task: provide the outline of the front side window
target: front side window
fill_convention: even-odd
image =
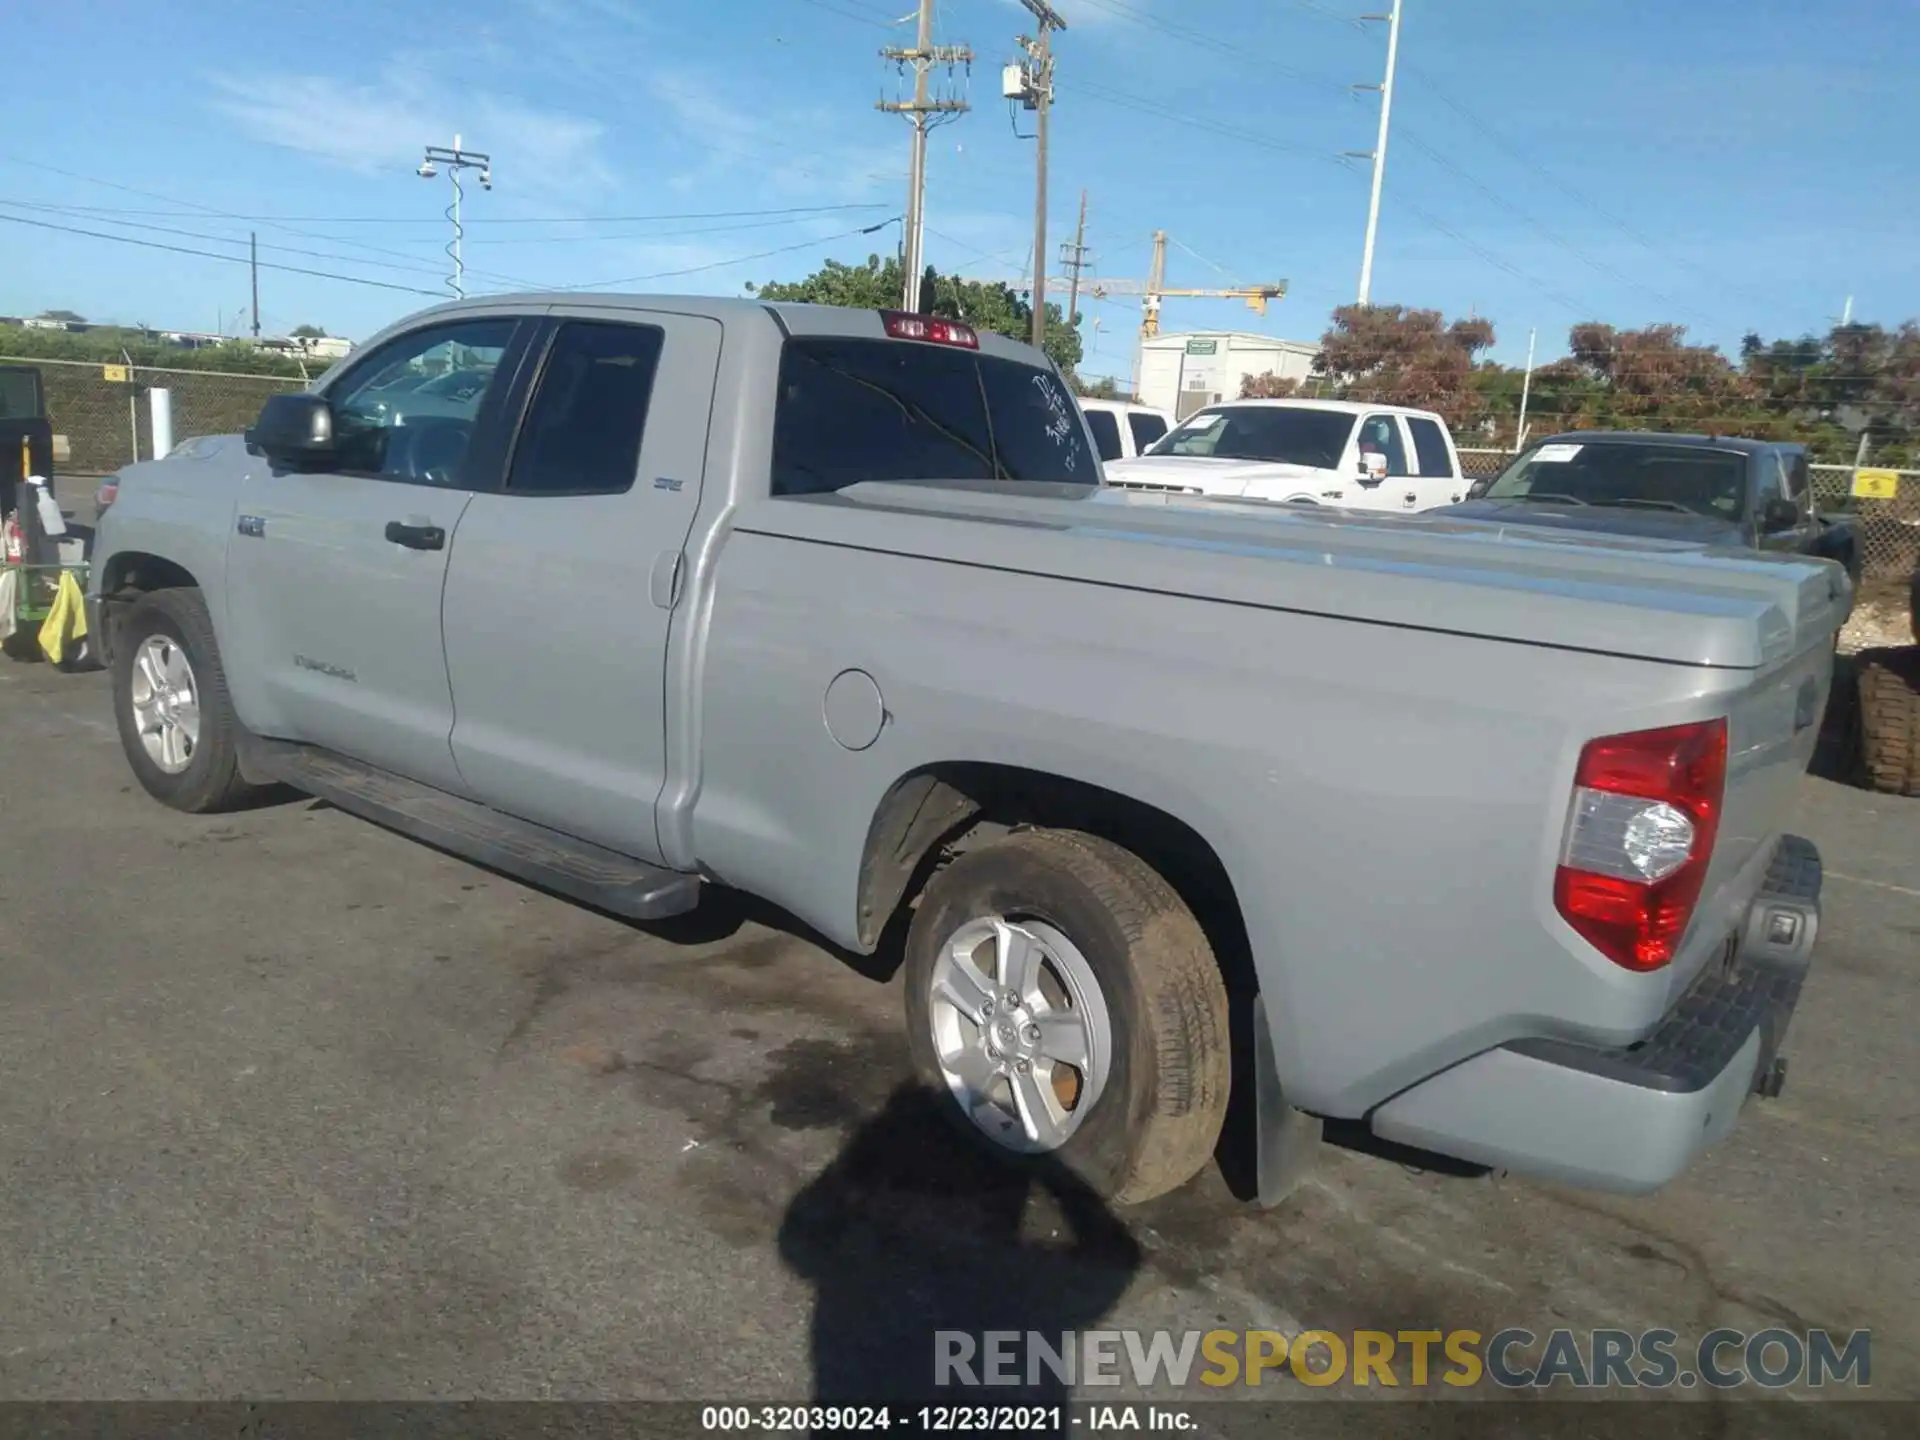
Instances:
[[[1409,474],[1406,449],[1396,419],[1390,415],[1374,415],[1366,418],[1361,427],[1359,446],[1362,455],[1376,453],[1386,457],[1388,477],[1403,477]]]
[[[434,325],[393,340],[344,375],[327,393],[334,412],[336,445],[341,470],[406,482],[458,487],[461,483],[466,451],[477,419],[517,323],[509,317]]]
[[[1326,469],[1338,468],[1354,426],[1354,417],[1348,413],[1307,408],[1246,405],[1211,408],[1196,413],[1153,446],[1150,454],[1270,462]]]
[[[1087,410],[1086,415],[1088,425],[1093,434],[1098,452],[1103,460],[1114,460],[1123,458],[1124,452],[1116,416],[1111,412],[1102,410]]]
[[[508,493],[556,495],[615,494],[629,490],[635,480],[656,371],[664,344],[664,332],[659,327],[615,322],[565,321],[559,326],[544,360],[521,434],[515,445],[507,482]]]
[[[1074,398],[1051,370],[966,350],[916,342],[821,336],[790,339],[783,348],[774,429],[772,493],[780,497],[824,493],[871,481],[1007,480],[1098,485],[1098,460],[1088,443],[1086,426]]]

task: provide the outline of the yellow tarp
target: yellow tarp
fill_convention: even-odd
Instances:
[[[51,663],[60,664],[88,633],[83,595],[71,572],[62,572],[53,605],[39,632],[39,646]]]

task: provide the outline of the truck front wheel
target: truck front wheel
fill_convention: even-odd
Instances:
[[[905,967],[910,1048],[921,1081],[952,1102],[942,1107],[965,1135],[1012,1164],[1065,1165],[1106,1200],[1121,1204],[1144,1202],[1182,1186],[1207,1164],[1221,1132],[1230,1081],[1228,1002],[1223,979],[1200,924],[1172,886],[1131,852],[1093,835],[1060,829],[1014,833],[963,855],[929,882],[910,929]]]
[[[124,751],[137,778],[150,795],[175,809],[191,813],[212,813],[236,808],[256,791],[240,776],[237,763],[236,726],[210,618],[198,589],[169,588],[146,594],[132,605],[116,633],[112,669],[115,712]]]

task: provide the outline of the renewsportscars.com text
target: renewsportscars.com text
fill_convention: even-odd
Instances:
[[[991,1388],[1041,1385],[1229,1388],[1293,1381],[1311,1386],[1456,1387],[1612,1389],[1869,1386],[1871,1379],[1871,1331],[1712,1330],[1689,1343],[1673,1330],[1555,1329],[1543,1334],[1511,1327],[1486,1335],[1474,1330],[1304,1331],[1292,1336],[1267,1330],[1188,1332],[1091,1331],[1062,1333],[937,1331],[934,1336],[934,1378],[939,1386]]]

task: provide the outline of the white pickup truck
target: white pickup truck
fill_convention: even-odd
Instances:
[[[1330,400],[1250,400],[1217,404],[1196,412],[1137,459],[1108,462],[1107,483],[1131,489],[1321,505],[1372,511],[1416,512],[1461,502],[1468,488],[1447,423],[1435,412],[1393,406]]]

